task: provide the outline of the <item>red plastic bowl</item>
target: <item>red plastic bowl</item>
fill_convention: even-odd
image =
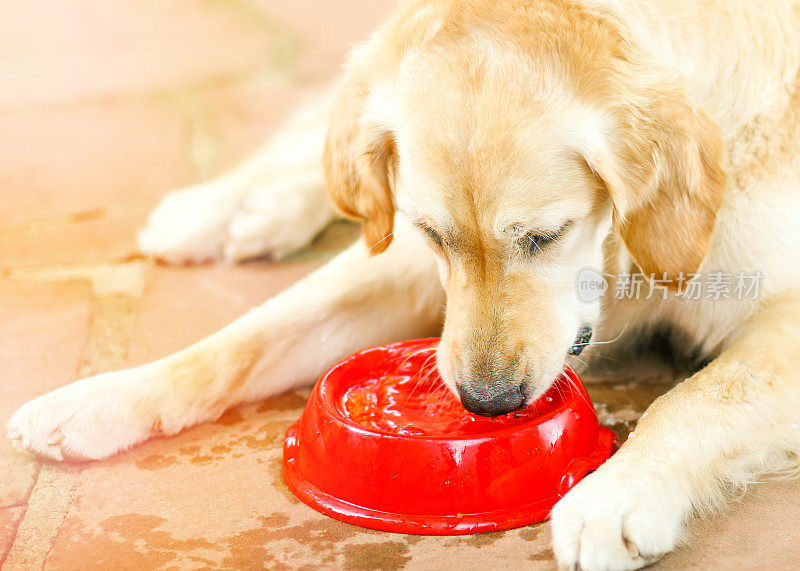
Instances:
[[[284,448],[284,476],[291,490],[304,503],[336,519],[374,529],[401,533],[447,535],[492,531],[528,525],[546,519],[556,501],[589,472],[601,465],[613,452],[615,435],[599,425],[590,400],[577,375],[569,369],[542,398],[526,409],[497,418],[475,416],[465,411],[456,397],[444,386],[435,369],[435,352],[439,339],[425,339],[392,344],[359,352],[331,368],[315,386],[301,419],[287,431]]]

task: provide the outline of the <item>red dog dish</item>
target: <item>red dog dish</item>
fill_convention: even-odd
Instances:
[[[284,476],[294,495],[316,510],[340,520],[370,528],[401,533],[446,535],[492,531],[522,526],[544,520],[557,500],[613,453],[615,434],[599,425],[590,400],[577,375],[568,368],[548,392],[528,408],[493,419],[469,414],[442,382],[435,368],[435,354],[438,338],[402,342],[362,351],[332,367],[315,386],[302,417],[287,433],[284,448]]]

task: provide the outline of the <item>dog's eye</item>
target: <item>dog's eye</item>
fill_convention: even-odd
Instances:
[[[556,239],[560,233],[548,233],[540,234],[529,232],[522,238],[522,245],[528,255],[534,255],[545,246]]]
[[[433,241],[436,245],[436,246],[441,248],[443,243],[441,236],[434,230],[430,227],[424,224],[420,224],[419,226],[426,234],[432,242]]]
[[[550,243],[562,237],[565,231],[573,225],[571,220],[564,223],[556,232],[545,232],[543,233],[529,232],[524,235],[521,240],[521,245],[525,252],[531,256],[536,254]]]

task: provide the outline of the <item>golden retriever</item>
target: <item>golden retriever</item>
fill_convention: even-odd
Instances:
[[[312,382],[332,362],[364,346],[438,332],[446,303],[438,365],[445,381],[470,411],[500,415],[532,401],[549,388],[570,353],[603,348],[588,339],[634,338],[653,329],[670,328],[687,351],[699,354],[710,363],[652,404],[619,452],[559,501],[552,514],[555,556],[564,568],[631,569],[647,565],[675,547],[687,516],[719,507],[731,491],[764,474],[793,474],[800,466],[800,0],[724,0],[406,0],[368,42],[353,52],[336,96],[295,117],[255,159],[223,178],[166,197],[139,238],[144,251],[168,261],[237,260],[268,254],[279,256],[304,245],[335,215],[323,195],[326,184],[339,210],[362,221],[365,238],[321,269],[212,336],[176,354],[144,366],[80,380],[26,404],[9,421],[9,435],[31,451],[50,457],[103,458],[158,433],[173,434],[192,424],[216,418],[228,407]],[[595,267],[608,277],[607,294],[588,300],[577,294],[576,275]],[[723,281],[746,273],[759,276],[759,290],[726,298],[720,294]],[[610,295],[638,276],[656,295]],[[700,297],[686,294],[703,284],[707,289]]]

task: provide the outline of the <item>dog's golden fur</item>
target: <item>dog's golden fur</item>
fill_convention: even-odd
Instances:
[[[462,85],[455,88],[472,96],[483,95],[481,114],[496,122],[486,125],[485,139],[496,145],[491,158],[519,165],[509,141],[500,141],[513,133],[521,115],[503,105],[516,96],[528,114],[542,108],[535,98],[543,77],[556,75],[565,96],[600,110],[614,126],[616,137],[605,147],[593,149],[584,159],[605,185],[613,201],[615,228],[644,273],[676,275],[696,271],[703,259],[723,195],[725,181],[723,148],[719,127],[700,109],[687,101],[685,84],[631,42],[610,14],[590,10],[575,2],[475,2],[407,2],[370,43],[354,56],[333,113],[325,155],[326,174],[333,199],[344,213],[363,220],[366,241],[379,253],[388,246],[394,214],[389,171],[396,160],[393,138],[384,126],[371,124],[365,119],[371,88],[396,81],[401,67],[411,60],[435,60],[442,68],[429,70],[433,81],[446,65],[455,70]],[[455,157],[475,163],[470,172],[481,173],[485,157],[477,151],[466,157],[455,140],[456,149],[432,145],[429,152],[442,154],[440,170],[453,170]],[[492,73],[485,51],[487,35],[493,49],[508,50],[518,57],[516,69]],[[446,113],[432,98],[442,95],[426,87],[415,92],[415,106]],[[667,243],[662,238],[678,226],[684,233]],[[486,191],[485,181],[472,181],[471,193]],[[493,79],[510,71],[516,78],[493,85]],[[467,137],[471,124],[455,137]]]
[[[368,42],[354,51],[332,106],[324,154],[317,122],[291,122],[279,139],[299,158],[271,171],[275,146],[222,180],[167,197],[140,237],[144,251],[169,260],[234,259],[286,249],[305,221],[312,231],[331,217],[319,194],[322,182],[305,178],[317,156],[339,210],[362,221],[365,238],[322,269],[208,339],[158,362],[79,381],[26,404],[9,421],[10,435],[32,451],[52,457],[101,458],[141,441],[158,430],[168,434],[219,415],[226,407],[312,381],[327,364],[363,346],[442,331],[438,364],[445,382],[472,407],[510,407],[543,394],[561,370],[579,332],[591,325],[597,338],[625,340],[666,325],[686,347],[711,363],[653,403],[618,454],[564,497],[553,511],[554,551],[562,567],[629,569],[646,565],[677,546],[685,518],[720,505],[730,493],[763,474],[795,474],[800,468],[800,350],[800,0],[529,0],[406,0]],[[636,269],[667,284],[673,291],[643,299],[606,298],[586,304],[575,295],[576,274],[589,266],[613,276]],[[255,236],[239,233],[240,198],[296,179],[288,230],[269,230]],[[688,273],[761,271],[764,280],[758,299],[686,299],[676,293]],[[279,214],[261,211],[267,229]],[[199,203],[201,215],[183,220]],[[587,354],[610,346],[596,343]]]

